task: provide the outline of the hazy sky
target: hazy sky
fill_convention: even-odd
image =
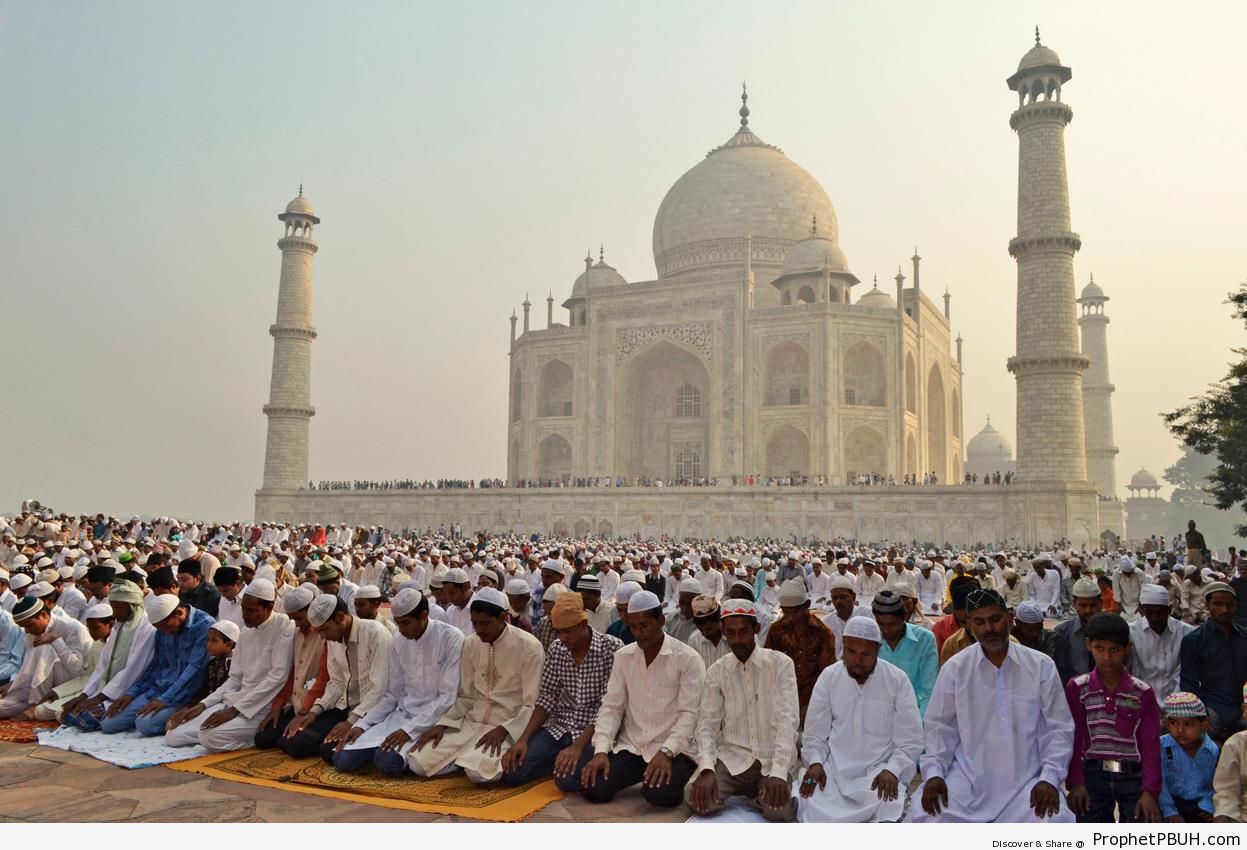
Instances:
[[[281,226],[275,217],[302,184],[324,221],[317,234],[311,477],[318,478],[504,476],[508,317],[528,291],[541,328],[547,291],[563,302],[590,246],[631,280],[653,279],[652,218],[669,185],[736,129],[740,80],[749,80],[751,128],[821,180],[839,213],[841,244],[858,278],[889,280],[917,246],[923,257],[923,287],[934,296],[950,288],[954,331],[965,336],[965,434],[976,434],[987,417],[1012,437],[1015,265],[1005,249],[1015,230],[1017,140],[1007,123],[1017,98],[1003,82],[1032,43],[1035,24],[1074,74],[1063,95],[1076,115],[1066,135],[1074,227],[1084,240],[1076,261],[1079,289],[1091,271],[1106,293],[1120,483],[1144,464],[1158,474],[1179,452],[1158,417],[1221,376],[1241,333],[1222,301],[1244,277],[1247,112],[1241,108],[1243,3],[930,2],[476,3],[298,3],[0,2],[3,188],[0,192],[0,309],[8,402],[0,419],[0,510],[33,496],[64,510],[249,517],[262,468]]]

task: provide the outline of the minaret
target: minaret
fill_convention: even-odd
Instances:
[[[1106,332],[1109,321],[1102,305],[1109,299],[1095,282],[1092,276],[1077,302],[1083,308],[1078,321],[1081,330],[1082,352],[1088,358],[1090,365],[1083,379],[1082,394],[1086,434],[1087,474],[1100,496],[1116,499],[1115,457],[1119,450],[1114,444],[1111,399],[1114,388],[1109,376]]]
[[[311,365],[311,345],[317,334],[312,325],[312,262],[319,246],[312,240],[313,226],[321,223],[310,203],[304,196],[300,185],[299,194],[278,217],[285,225],[284,236],[276,243],[282,252],[282,259],[276,321],[269,329],[274,342],[269,403],[262,410],[268,418],[265,460],[262,489],[266,491],[293,490],[308,485],[309,421],[315,412],[310,402]]]
[[[523,333],[526,334],[529,332],[530,322],[530,313],[531,303],[526,292],[525,300],[522,302],[523,316]]]
[[[1009,120],[1019,139],[1018,234],[1008,245],[1017,265],[1016,355],[1007,362],[1016,379],[1018,471],[1021,481],[1087,481],[1087,471],[1081,381],[1089,363],[1080,350],[1075,312],[1074,255],[1081,245],[1079,236],[1071,230],[1063,131],[1072,118],[1072,109],[1061,101],[1061,88],[1072,76],[1054,51],[1040,43],[1037,29],[1035,44],[1006,83],[1019,94],[1019,106]]]

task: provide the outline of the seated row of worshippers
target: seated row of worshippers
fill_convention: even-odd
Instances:
[[[891,588],[877,592],[869,610],[851,612],[837,634],[812,613],[805,582],[795,577],[780,590],[782,613],[762,646],[758,607],[745,589],[720,601],[703,594],[693,597],[695,630],[712,651],[674,635],[659,597],[630,581],[620,584],[628,642],[592,628],[582,593],[561,588],[542,600],[555,639],[548,646],[511,622],[511,601],[497,588],[482,586],[469,597],[467,631],[453,626],[434,599],[416,587],[403,587],[390,602],[394,629],[354,612],[340,596],[303,583],[280,596],[268,578],[252,579],[239,596],[242,626],[199,610],[175,594],[149,593],[119,577],[81,623],[59,612],[54,595],[38,583],[15,604],[12,619],[27,636],[24,663],[0,696],[0,717],[52,705],[65,725],[106,735],[133,729],[178,748],[197,744],[212,752],[274,747],[295,758],[319,757],[344,774],[372,768],[384,776],[437,776],[460,770],[473,782],[519,785],[551,777],[562,791],[602,804],[634,785],[649,804],[712,816],[739,794],[767,820],[953,822],[1243,820],[1247,784],[1247,732],[1236,733],[1220,750],[1211,738],[1209,713],[1198,695],[1178,690],[1160,703],[1150,684],[1128,672],[1131,629],[1118,614],[1093,614],[1083,626],[1084,649],[1094,666],[1063,684],[1053,658],[1014,639],[1014,616],[997,590],[977,588],[964,597],[961,623],[973,641],[945,660],[923,700],[904,660],[908,642],[931,649],[930,633],[907,622],[905,599]],[[1210,589],[1212,615],[1234,612],[1234,591],[1225,585]],[[78,695],[48,704],[45,696],[71,679],[87,676]]]

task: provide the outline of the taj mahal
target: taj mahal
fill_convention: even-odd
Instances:
[[[1076,295],[1074,260],[1082,239],[1071,227],[1064,135],[1073,113],[1061,96],[1073,73],[1037,36],[1007,83],[1017,100],[1009,122],[1019,138],[1017,236],[1005,246],[1017,262],[1017,353],[1005,364],[1017,386],[1017,460],[1007,439],[988,424],[967,446],[963,417],[963,341],[953,327],[950,291],[924,290],[919,252],[891,281],[861,281],[853,272],[832,202],[818,180],[751,126],[747,90],[731,134],[677,179],[658,206],[652,231],[655,278],[635,281],[590,253],[556,312],[554,292],[547,297],[544,327],[537,328],[528,296],[511,322],[506,433],[508,487],[464,491],[325,491],[308,489],[308,431],[311,417],[312,267],[320,218],[302,191],[282,214],[282,263],[274,341],[264,478],[256,497],[257,520],[330,521],[421,528],[456,518],[464,527],[549,533],[700,537],[761,536],[944,544],[1086,542],[1126,531],[1126,514],[1117,500],[1104,293],[1092,280]],[[967,475],[1008,473],[1010,485],[969,485]]]

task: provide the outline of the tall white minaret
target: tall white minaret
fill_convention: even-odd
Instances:
[[[319,247],[312,239],[313,227],[321,222],[300,187],[299,194],[278,217],[285,225],[284,235],[277,243],[282,252],[282,259],[276,321],[269,329],[274,343],[269,403],[262,408],[268,419],[264,473],[262,489],[266,491],[294,490],[308,485],[308,445],[309,421],[315,412],[310,402],[311,364],[311,345],[317,334],[312,325],[312,261]]]
[[[1072,76],[1054,51],[1040,43],[1038,29],[1035,46],[1024,55],[1015,74],[1008,78],[1008,86],[1019,94],[1019,104],[1009,123],[1019,136],[1018,234],[1008,245],[1017,265],[1016,355],[1007,362],[1016,379],[1018,471],[1021,481],[1087,481],[1082,381],[1089,362],[1080,349],[1076,316],[1073,259],[1081,244],[1079,236],[1072,232],[1063,134],[1073,112],[1061,99],[1062,87]]]
[[[1078,321],[1081,331],[1082,351],[1091,364],[1083,379],[1083,400],[1086,437],[1087,472],[1099,495],[1108,498],[1118,498],[1114,461],[1119,449],[1114,443],[1111,397],[1115,389],[1110,380],[1106,332],[1109,321],[1103,306],[1109,299],[1095,282],[1093,276],[1077,301],[1082,310]]]

